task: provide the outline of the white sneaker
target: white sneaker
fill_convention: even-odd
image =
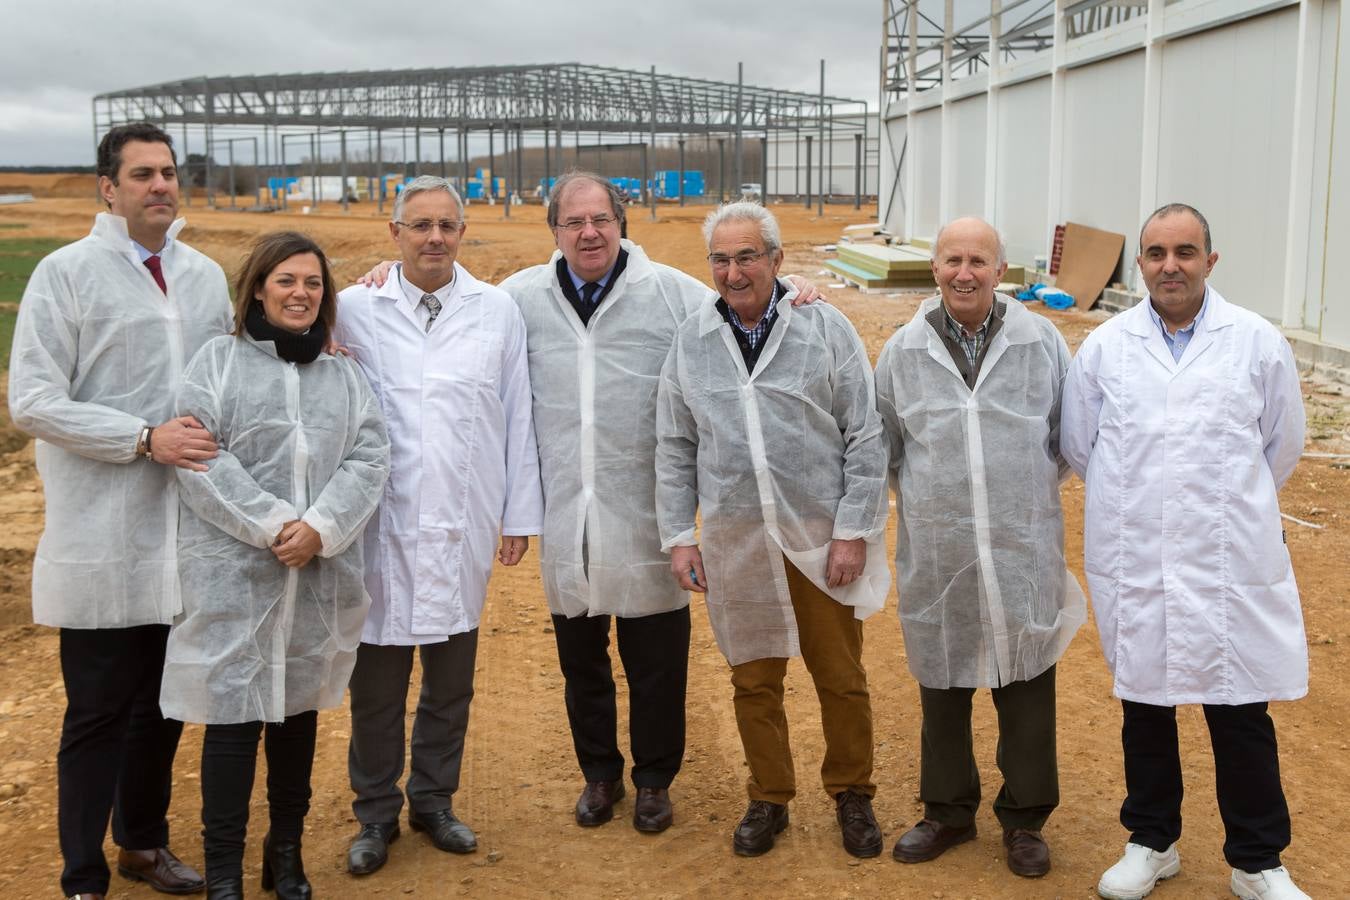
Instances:
[[[1309,896],[1295,885],[1286,869],[1283,866],[1251,874],[1233,868],[1230,884],[1232,893],[1243,900],[1310,900]]]
[[[1126,844],[1124,854],[1120,860],[1103,874],[1097,886],[1098,895],[1107,900],[1140,900],[1150,894],[1157,882],[1177,875],[1180,871],[1179,855],[1174,844],[1161,853],[1131,842]]]

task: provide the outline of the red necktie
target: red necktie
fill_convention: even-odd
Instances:
[[[167,295],[167,286],[162,271],[161,260],[158,255],[151,255],[144,260],[144,264],[149,271],[162,292]]]

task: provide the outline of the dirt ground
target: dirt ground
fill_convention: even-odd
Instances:
[[[876,808],[888,846],[879,860],[855,861],[840,848],[832,807],[815,776],[823,754],[818,707],[804,668],[795,660],[788,675],[788,701],[801,791],[792,808],[792,824],[771,855],[750,861],[732,856],[729,835],[743,810],[745,768],[733,716],[728,668],[715,646],[700,600],[695,600],[688,703],[688,752],[673,790],[676,824],[661,836],[644,836],[630,828],[631,798],[622,801],[613,824],[583,831],[571,821],[580,784],[565,717],[561,679],[534,555],[516,569],[495,572],[482,626],[474,707],[456,812],[479,833],[480,851],[469,857],[446,856],[406,829],[384,870],[358,882],[344,872],[345,847],[355,831],[345,770],[348,723],[346,708],[323,713],[304,853],[318,896],[565,896],[738,897],[763,896],[991,898],[1088,897],[1127,839],[1116,819],[1123,791],[1118,708],[1091,622],[1078,635],[1059,667],[1059,746],[1062,804],[1044,830],[1055,860],[1051,874],[1035,882],[1016,878],[1005,867],[999,829],[986,803],[978,815],[979,839],[927,864],[906,867],[890,860],[889,845],[922,815],[917,796],[920,715],[915,683],[907,672],[893,594],[885,610],[866,623],[866,652],[876,730]],[[1346,569],[1350,554],[1350,471],[1343,460],[1305,458],[1280,498],[1285,512],[1320,528],[1288,523],[1288,541],[1302,591],[1311,654],[1312,688],[1306,701],[1274,705],[1295,838],[1284,859],[1303,888],[1317,898],[1343,891],[1350,710]],[[0,446],[0,724],[0,839],[9,849],[0,862],[0,896],[57,896],[60,865],[56,836],[54,762],[64,702],[55,631],[28,624],[31,559],[42,524],[42,491],[33,469],[32,446],[8,430]],[[255,233],[284,226],[309,230],[331,251],[340,279],[349,279],[394,250],[382,222],[362,209],[344,217],[331,207],[311,216],[207,212],[198,197],[185,211],[190,223],[182,238],[233,269]],[[1183,874],[1159,889],[1156,897],[1228,897],[1208,738],[1199,708],[1184,708],[1180,717],[1187,782]],[[836,240],[844,224],[863,221],[876,210],[833,207],[822,220],[797,207],[778,207],[788,251],[787,270],[813,276],[857,326],[874,358],[888,335],[911,316],[921,295],[869,295],[832,287],[815,246]],[[477,275],[491,281],[546,258],[552,244],[538,207],[515,208],[508,224],[500,207],[474,206],[460,259]],[[654,258],[707,278],[697,223],[706,209],[662,207],[657,223],[642,208],[631,210],[631,234]],[[173,846],[185,859],[200,864],[198,765],[202,730],[189,725],[181,742],[172,812]],[[0,208],[0,225],[24,225],[5,234],[75,238],[87,232],[94,207],[83,195]],[[1350,403],[1345,386],[1305,382],[1310,451],[1350,453]],[[996,730],[987,691],[976,700],[974,731],[987,799],[997,793]],[[1070,565],[1081,576],[1082,484],[1072,479],[1064,488]],[[250,895],[256,892],[266,814],[260,772],[246,870]],[[1097,313],[1050,313],[1073,347],[1102,319]],[[151,890],[114,877],[111,897],[150,898]]]

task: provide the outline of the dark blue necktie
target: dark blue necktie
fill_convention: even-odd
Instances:
[[[588,282],[582,286],[581,293],[581,299],[585,307],[590,311],[594,311],[598,304],[598,296],[602,287],[599,283],[593,282]]]

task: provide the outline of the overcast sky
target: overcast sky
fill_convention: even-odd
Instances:
[[[165,3],[146,0],[40,0],[30,3],[0,0],[0,21],[4,21],[5,49],[0,55],[0,165],[90,165],[95,161],[90,99],[97,93],[192,77],[320,71],[570,62],[631,68],[735,82],[737,61],[744,61],[746,83],[815,93],[819,86],[819,60],[826,60],[826,93],[868,101],[869,110],[876,111],[881,5],[877,0],[849,0],[836,4],[799,0],[733,4],[720,0],[587,0],[565,3],[542,0],[452,0],[440,3],[287,0]]]

